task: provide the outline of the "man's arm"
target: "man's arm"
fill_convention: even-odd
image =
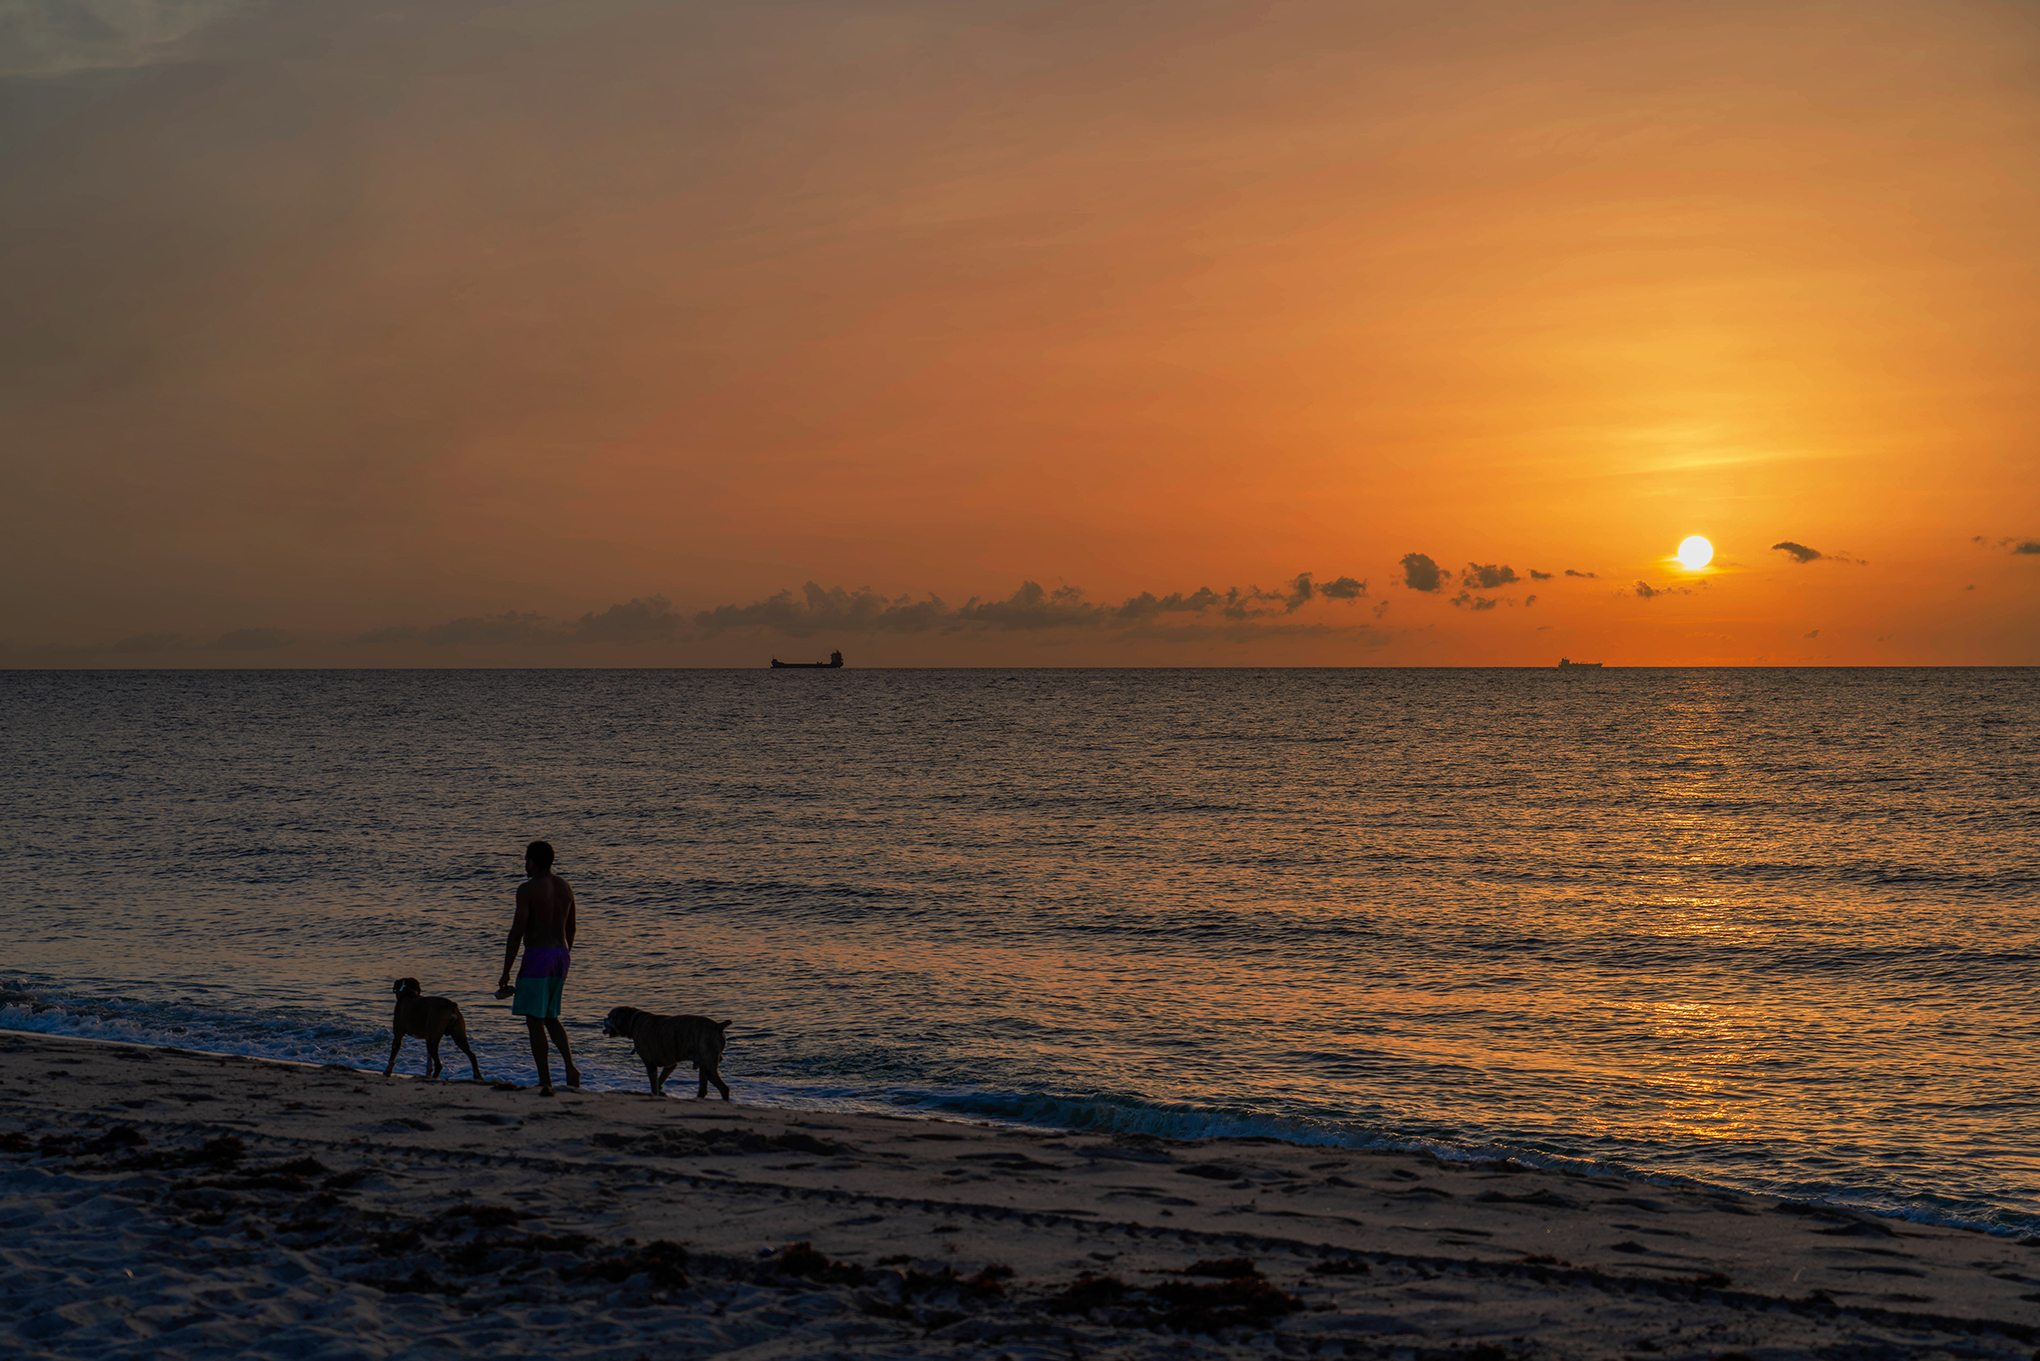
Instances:
[[[510,970],[515,962],[527,928],[528,913],[524,890],[520,887],[512,925],[509,932],[503,966],[498,986],[499,990],[510,985]]]
[[[567,908],[563,931],[565,943],[570,949],[574,945],[577,928],[577,905],[571,885],[561,880],[567,899]]]

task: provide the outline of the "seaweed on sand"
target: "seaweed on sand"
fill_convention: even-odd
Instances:
[[[1216,1279],[1170,1281],[1140,1288],[1110,1276],[1082,1276],[1042,1304],[1052,1314],[1086,1313],[1102,1309],[1118,1310],[1121,1322],[1188,1333],[1215,1333],[1225,1328],[1261,1324],[1304,1308],[1303,1302],[1272,1284],[1246,1258],[1199,1262],[1175,1274]]]

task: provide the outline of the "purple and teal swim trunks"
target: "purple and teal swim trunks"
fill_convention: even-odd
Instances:
[[[565,947],[528,947],[524,950],[511,1010],[512,1014],[542,1019],[556,1019],[560,1014],[562,996],[570,962],[570,950]]]

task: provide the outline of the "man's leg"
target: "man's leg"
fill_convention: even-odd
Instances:
[[[558,1021],[544,1021],[534,1016],[526,1016],[530,1046],[539,1080],[541,1094],[551,1094],[552,1088],[547,1040],[548,1026],[558,1032]]]
[[[563,1062],[566,1086],[577,1090],[580,1086],[581,1073],[573,1061],[567,1036],[558,1018],[549,1018],[544,1023],[545,1029],[560,1052]]]

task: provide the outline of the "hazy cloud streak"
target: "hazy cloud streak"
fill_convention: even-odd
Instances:
[[[0,75],[48,77],[83,71],[139,67],[175,58],[180,41],[247,5],[247,0],[0,0]]]

